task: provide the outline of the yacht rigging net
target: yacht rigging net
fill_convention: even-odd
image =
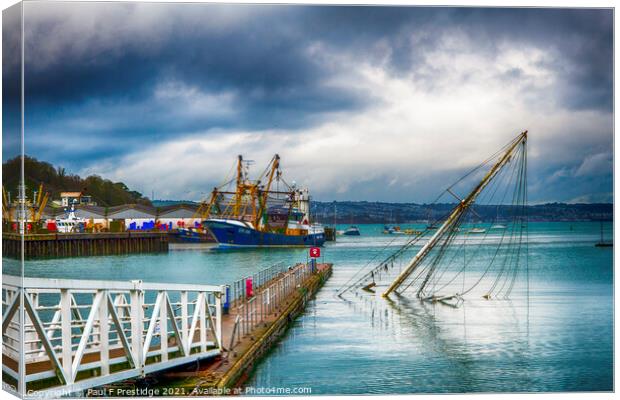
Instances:
[[[527,275],[527,131],[524,131],[441,193],[431,205],[438,205],[441,199],[448,196],[457,202],[449,211],[435,221],[430,222],[426,230],[409,239],[401,246],[372,267],[370,263],[350,279],[337,293],[340,297],[362,290],[369,292],[380,292],[384,298],[393,294],[404,296],[413,294],[422,300],[447,302],[453,300],[460,302],[464,296],[478,290],[483,298],[508,298],[514,290],[519,270],[524,266]],[[480,224],[482,218],[476,210],[485,209],[492,210],[492,223]],[[462,198],[458,194],[465,186],[470,188],[468,194]],[[373,260],[390,247],[391,241]]]

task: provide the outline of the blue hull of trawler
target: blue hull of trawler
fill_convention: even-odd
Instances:
[[[243,226],[223,221],[214,221],[208,220],[203,223],[211,232],[216,239],[220,247],[301,247],[322,246],[325,241],[325,233],[320,233],[301,235],[287,235],[276,233],[262,232],[247,226]]]

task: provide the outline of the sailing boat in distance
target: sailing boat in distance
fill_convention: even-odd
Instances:
[[[506,229],[506,225],[499,223],[495,223],[497,224],[492,225],[490,229]],[[498,203],[497,208],[496,217],[495,222],[499,221],[499,209],[500,205]]]
[[[606,242],[604,239],[603,221],[600,221],[600,241],[595,244],[596,247],[613,247],[613,241]]]

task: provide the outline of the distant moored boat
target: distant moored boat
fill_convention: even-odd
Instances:
[[[360,232],[357,226],[351,226],[345,230],[342,234],[348,236],[360,236]]]

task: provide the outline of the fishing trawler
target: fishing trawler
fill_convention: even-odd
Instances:
[[[210,200],[202,203],[197,212],[203,217],[203,226],[210,231],[217,241],[220,247],[298,247],[321,246],[325,243],[324,227],[319,224],[312,224],[310,220],[310,196],[307,188],[299,189],[294,182],[290,185],[284,181],[280,167],[280,157],[276,154],[261,176],[253,180],[249,179],[249,165],[253,162],[238,155],[236,176],[221,186],[213,189]],[[262,179],[266,179],[266,184],[262,184]]]

